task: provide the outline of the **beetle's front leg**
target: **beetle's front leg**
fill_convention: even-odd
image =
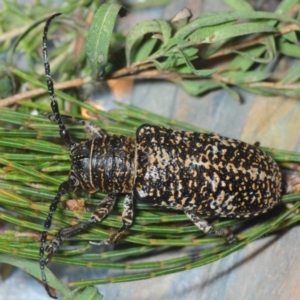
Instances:
[[[133,194],[127,194],[125,197],[123,207],[122,220],[123,224],[121,228],[120,228],[112,234],[109,238],[109,239],[98,242],[95,242],[91,241],[90,243],[94,245],[107,245],[116,244],[131,224],[132,224],[133,220]],[[97,218],[98,213],[97,209],[93,214],[94,217]]]
[[[99,127],[92,123],[86,120],[78,118],[62,115],[61,116],[61,120],[62,120],[64,124],[79,124],[83,125],[85,131],[90,139],[102,138],[106,135],[105,134]],[[55,115],[51,113],[44,113],[46,114],[42,114],[46,117],[52,122],[57,122],[56,119]]]
[[[116,199],[116,193],[110,193],[99,205],[93,214],[90,220],[85,222],[80,223],[73,226],[61,229],[56,235],[55,237],[46,248],[48,255],[45,262],[48,263],[52,256],[57,252],[64,240],[70,237],[79,232],[88,228],[92,225],[103,220],[109,213],[112,209],[115,203]]]
[[[237,242],[237,238],[235,236],[230,230],[229,228],[222,228],[216,229],[204,219],[201,218],[196,211],[190,210],[185,210],[185,212],[188,217],[194,224],[197,227],[206,234],[213,234],[224,237],[225,240],[230,244]]]

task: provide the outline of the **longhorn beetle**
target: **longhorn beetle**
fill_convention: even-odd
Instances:
[[[137,129],[135,137],[116,135],[108,136],[98,127],[84,120],[60,115],[51,77],[47,49],[47,34],[49,25],[52,19],[60,14],[55,14],[48,19],[44,28],[43,43],[43,58],[52,111],[48,116],[51,121],[58,123],[61,138],[69,148],[71,163],[69,178],[59,186],[58,191],[50,206],[41,239],[40,256],[40,266],[43,282],[50,297],[55,298],[50,291],[45,274],[45,266],[57,251],[64,240],[77,233],[104,219],[112,209],[115,203],[117,194],[124,193],[125,197],[122,218],[123,226],[106,240],[97,244],[115,244],[133,222],[133,198],[153,205],[182,210],[193,223],[203,232],[223,236],[229,242],[234,242],[234,236],[224,229],[215,229],[200,215],[224,217],[248,217],[264,213],[280,202],[282,183],[279,167],[273,159],[257,147],[240,141],[215,134],[206,134],[180,131],[144,124]],[[96,209],[89,220],[70,227],[61,229],[46,248],[47,233],[51,226],[52,217],[62,196],[72,189],[82,189],[92,194],[98,191],[106,192],[107,196]],[[76,123],[83,124],[91,140],[74,143],[65,124]],[[49,255],[44,259],[45,249]]]

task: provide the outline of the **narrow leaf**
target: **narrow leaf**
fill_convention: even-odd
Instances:
[[[15,87],[14,77],[12,73],[4,61],[0,60],[0,98],[4,98],[9,96],[12,95]]]
[[[267,72],[261,71],[252,71],[244,72],[234,71],[230,71],[228,72],[224,72],[223,71],[222,76],[229,78],[233,84],[249,83],[261,81],[266,79],[270,77],[271,74]]]
[[[164,52],[166,52],[173,48],[178,47],[176,46],[182,45],[186,43],[186,41],[182,39],[175,38],[171,37],[173,38],[170,38],[167,44],[163,45],[163,46],[161,50]]]
[[[142,43],[135,54],[133,61],[136,62],[140,61],[146,58],[152,53],[155,46],[157,42],[157,40],[151,38]]]
[[[220,83],[223,89],[225,89],[231,96],[234,100],[240,103],[242,102],[241,97],[237,92],[226,84],[224,83]]]
[[[60,300],[71,300],[69,299],[78,300],[83,300],[81,299],[88,300],[102,300],[103,298],[103,297],[99,292],[97,288],[92,286],[88,286],[84,288],[78,288],[73,291],[67,295],[63,298]]]
[[[269,26],[265,24],[259,23],[245,23],[243,24],[238,24],[223,28],[218,30],[208,37],[203,40],[203,43],[214,43],[222,40],[231,38],[239,36],[243,36],[249,34],[265,32],[275,32],[278,30],[272,26]]]
[[[300,75],[300,65],[297,66],[295,66],[292,70],[288,70],[290,71],[282,78],[281,82],[283,85],[286,84],[293,82],[294,82],[299,79]]]
[[[190,34],[196,30],[202,27],[210,26],[220,24],[231,21],[235,21],[241,19],[247,19],[252,20],[265,19],[289,22],[293,24],[299,24],[299,22],[292,18],[282,15],[274,13],[264,12],[250,11],[240,12],[216,13],[205,14],[191,22],[175,33],[174,37],[183,39]]]
[[[117,4],[104,4],[99,7],[93,19],[88,35],[86,45],[86,52],[92,71],[92,77],[95,79],[99,78],[102,74],[108,62],[108,51],[111,38],[116,19],[121,8],[121,6]]]
[[[213,80],[208,79],[206,80],[177,80],[176,83],[184,90],[188,93],[195,96],[220,87],[220,84],[216,82]]]
[[[157,21],[160,27],[160,30],[162,35],[163,41],[163,45],[168,44],[169,41],[171,37],[172,31],[171,25],[166,21],[157,19],[156,21]]]
[[[251,11],[255,10],[253,8],[247,1],[243,0],[235,1],[237,0],[225,0],[225,2],[232,10],[239,11]]]
[[[278,47],[278,51],[283,54],[291,57],[300,58],[300,47],[297,45],[292,44],[283,40],[284,39],[279,39]]]
[[[298,42],[298,40],[296,32],[292,31],[290,32],[289,32],[283,35],[282,37],[286,40],[295,44],[299,43]],[[281,27],[280,25],[279,28]]]
[[[30,261],[30,260],[19,257],[1,253],[0,259],[0,263],[6,263],[12,265],[21,269],[27,273],[40,280],[41,280],[41,273],[40,268],[38,262]],[[56,290],[60,292],[64,295],[68,294],[70,292],[68,288],[50,272],[48,268],[45,268],[46,273],[48,282],[50,286],[56,289]]]
[[[229,63],[228,67],[234,69],[238,69],[242,71],[247,71],[260,56],[266,51],[266,47],[263,45],[257,45],[254,47],[243,51],[239,51],[235,52],[239,54],[239,56],[237,56]]]
[[[152,52],[152,51],[157,44],[157,39],[153,37],[145,41],[144,40],[133,55],[133,53],[130,55],[135,57],[128,58],[132,60],[132,62],[137,62],[149,56]],[[160,28],[158,32],[161,36],[162,42],[162,48],[164,45],[168,45],[171,35],[171,27],[169,23],[165,21],[161,20],[154,20],[154,22],[157,22]]]
[[[156,60],[152,60],[156,66],[158,70],[176,69],[176,70],[181,66],[186,65],[188,70],[186,70],[186,73],[190,74],[194,72],[191,70],[195,68],[194,67],[187,64],[187,60],[191,61],[197,58],[198,49],[194,48],[189,48],[182,50],[179,49],[175,47],[172,49],[167,53],[163,56],[167,57],[166,61],[160,62]]]
[[[291,10],[292,6],[293,6],[298,3],[299,3],[299,0],[282,0],[284,1],[280,1],[278,6],[276,10],[276,12],[282,14],[290,10]]]
[[[218,69],[201,69],[199,70],[195,69],[193,65],[190,60],[183,51],[178,52],[181,53],[182,57],[184,60],[186,64],[190,69],[192,73],[200,77],[206,77],[210,76],[216,72],[217,72]]]
[[[233,21],[229,21],[231,22],[228,22],[211,26],[200,28],[192,33],[193,34],[189,35],[189,42],[194,42],[195,44],[196,45],[202,43],[204,39],[205,38],[209,36],[218,30],[232,25],[233,23]]]
[[[128,66],[130,65],[133,54],[131,53],[134,45],[135,44],[140,41],[143,36],[150,33],[162,33],[161,30],[160,24],[155,20],[150,20],[152,21],[145,21],[138,24],[131,29],[128,33],[126,37],[125,53],[126,57],[126,61]]]

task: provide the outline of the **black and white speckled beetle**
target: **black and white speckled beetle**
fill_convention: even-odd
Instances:
[[[58,123],[61,138],[67,145],[70,151],[71,167],[68,180],[60,185],[57,194],[51,204],[42,235],[40,251],[40,265],[43,281],[49,296],[56,298],[51,294],[46,278],[44,268],[50,259],[56,252],[65,239],[95,223],[100,222],[109,214],[115,203],[117,194],[122,193],[126,194],[122,216],[123,226],[101,244],[112,244],[117,242],[128,227],[132,224],[133,214],[133,197],[138,201],[145,201],[151,205],[162,206],[184,211],[190,220],[203,232],[224,236],[229,241],[233,239],[232,235],[228,237],[226,230],[215,229],[200,215],[226,217],[247,217],[262,214],[274,207],[280,201],[282,185],[279,167],[274,160],[258,148],[240,141],[213,134],[205,134],[190,132],[183,132],[146,124],[141,126],[137,129],[135,137],[119,136],[108,136],[100,129],[84,120],[61,116],[55,98],[46,45],[49,24],[57,14],[49,18],[45,26],[43,40],[43,53],[45,70],[53,114],[48,115],[50,120]],[[47,233],[51,225],[52,217],[62,196],[71,189],[82,189],[92,193],[99,191],[107,192],[107,196],[96,209],[90,220],[59,231],[53,241],[45,247]],[[73,143],[65,123],[82,123],[91,139],[78,143]],[[48,257],[44,258],[44,250],[48,251]]]

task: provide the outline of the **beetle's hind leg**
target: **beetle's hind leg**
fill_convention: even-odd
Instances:
[[[123,207],[122,219],[123,225],[109,237],[109,239],[97,242],[91,241],[90,243],[94,245],[107,245],[116,244],[120,239],[125,232],[132,223],[133,221],[133,195],[128,193],[125,197]],[[98,210],[97,208],[93,214],[93,218],[98,219]]]
[[[90,139],[102,138],[106,135],[105,134],[99,127],[92,123],[86,120],[69,116],[63,115],[61,115],[61,119],[64,124],[79,124],[83,125],[85,131]],[[55,115],[51,113],[46,113],[42,115],[46,116],[51,122],[56,122]]]
[[[237,238],[235,236],[230,230],[229,228],[222,228],[216,229],[204,219],[199,216],[198,213],[192,210],[185,210],[185,212],[187,216],[194,224],[197,227],[206,234],[213,234],[215,235],[224,237],[227,243],[231,244],[237,242]]]

